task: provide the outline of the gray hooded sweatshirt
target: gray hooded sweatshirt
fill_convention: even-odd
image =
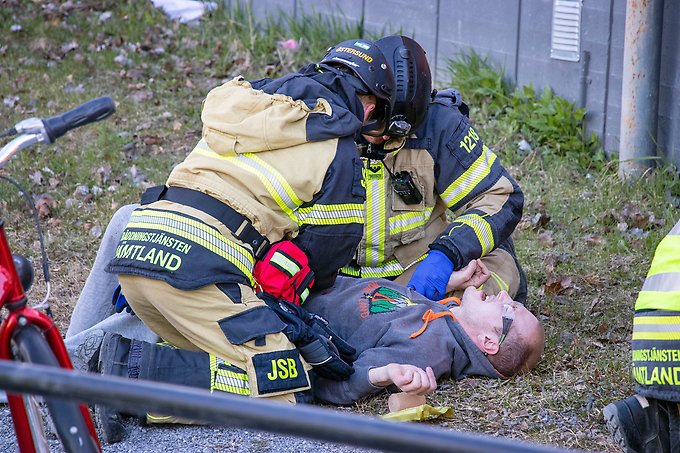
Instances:
[[[350,404],[362,398],[383,390],[369,383],[368,374],[370,369],[393,363],[408,364],[423,368],[432,367],[437,379],[451,377],[458,380],[471,375],[503,378],[473,342],[453,316],[444,313],[450,312],[448,306],[430,300],[419,294],[393,282],[381,279],[358,279],[346,277],[339,277],[332,288],[312,295],[304,305],[306,309],[327,319],[331,328],[357,350],[357,358],[353,365],[355,372],[348,380],[339,382],[318,377],[314,384],[314,394],[320,400],[335,404]],[[428,309],[432,311],[427,324],[423,318]],[[426,325],[421,334],[415,335]]]

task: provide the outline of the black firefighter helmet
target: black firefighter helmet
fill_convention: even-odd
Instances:
[[[362,83],[355,86],[360,94],[370,94],[375,96],[378,102],[372,119],[362,129],[362,133],[379,136],[385,134],[387,127],[387,120],[392,117],[393,98],[395,83],[393,72],[389,65],[388,61],[379,48],[369,41],[358,39],[352,39],[338,44],[330,48],[320,63],[335,66],[339,66],[350,70]]]
[[[382,51],[393,70],[396,83],[392,116],[388,124],[387,136],[407,136],[421,124],[425,117],[431,99],[432,85],[431,73],[424,49],[414,40],[405,36],[388,36],[375,41],[375,45]]]

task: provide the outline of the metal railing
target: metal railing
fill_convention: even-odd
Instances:
[[[554,453],[568,451],[547,446],[414,424],[389,422],[370,416],[340,413],[331,409],[305,405],[291,406],[264,400],[220,393],[189,387],[87,373],[82,373],[51,367],[0,360],[0,388],[12,392],[54,396],[93,403],[99,403],[124,411],[138,410],[183,417],[219,425],[252,429],[383,450],[409,453],[415,451],[462,453]]]

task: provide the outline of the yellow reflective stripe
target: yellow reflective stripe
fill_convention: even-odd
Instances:
[[[680,244],[680,235],[668,235],[660,242],[656,250],[648,275],[649,276],[657,274],[675,272],[680,272]]]
[[[635,310],[650,309],[676,311],[680,311],[680,291],[672,291],[668,292],[658,291],[641,291],[638,296],[635,306]]]
[[[648,276],[643,284],[642,291],[658,291],[665,292],[680,291],[680,272],[675,272],[661,273]],[[680,266],[676,269],[680,270]]]
[[[253,174],[260,180],[277,204],[286,215],[294,221],[297,222],[295,211],[303,202],[298,197],[290,185],[278,171],[253,153],[245,153],[232,156],[224,156],[214,152],[206,144],[206,147],[196,147],[193,152],[209,157],[226,160],[243,169]]]
[[[386,205],[385,174],[383,163],[380,161],[379,171],[372,171],[368,162],[369,168],[364,169],[366,188],[366,194],[365,213],[366,217],[365,226],[365,244],[366,256],[365,260],[368,265],[377,265],[385,260],[385,233]]]
[[[266,162],[252,153],[246,153],[235,156],[226,158],[241,168],[249,171],[257,176],[280,208],[293,220],[297,222],[295,211],[304,202],[298,198],[291,186],[277,170]]]
[[[288,272],[289,276],[293,276],[301,270],[300,266],[289,258],[282,254],[277,251],[277,252],[273,254],[271,258],[271,262],[275,263],[284,269]]]
[[[483,256],[490,252],[494,247],[494,239],[490,224],[485,221],[483,217],[477,214],[466,214],[455,219],[454,222],[460,224],[455,226],[449,231],[449,236],[456,229],[464,225],[466,225],[473,229],[477,237],[481,247]]]
[[[215,381],[214,377],[218,366],[218,359],[215,355],[211,354],[209,354],[210,364],[210,389],[211,393],[214,391],[215,387]]]
[[[298,209],[297,214],[299,225],[307,224],[310,225],[329,225],[350,224],[355,223],[360,224],[364,224],[364,205],[357,203],[348,203],[344,204],[332,204],[328,205],[320,204],[316,204],[312,206]]]
[[[231,365],[209,353],[210,359],[211,383],[211,393],[216,390],[219,391],[243,395],[251,395],[247,373],[242,373],[218,367],[222,363],[229,365]]]
[[[146,415],[147,419],[149,419],[151,423],[161,423],[165,421],[168,421],[172,420],[176,418],[175,416],[158,416],[147,413]]]
[[[646,325],[653,324],[651,325],[666,324],[671,324],[678,325],[678,329],[680,332],[680,316],[636,316],[633,321],[635,325]]]
[[[492,271],[490,274],[491,278],[495,281],[501,291],[502,290],[508,291],[509,289],[509,285],[496,273]],[[483,285],[479,287],[482,289]]]
[[[632,340],[680,340],[680,332],[633,332]]]
[[[401,275],[405,270],[397,260],[392,260],[377,266],[362,266],[360,272],[362,278],[371,278],[389,277]]]
[[[404,268],[396,259],[387,262],[377,266],[363,266],[349,265],[340,269],[341,274],[353,277],[363,277],[361,278],[374,277],[382,278],[389,277],[396,277],[402,274],[407,269],[413,265],[425,259],[427,252]]]
[[[408,212],[391,217],[389,221],[390,225],[390,234],[396,234],[414,229],[424,225],[429,219],[433,210],[433,207],[426,207],[424,211]]]
[[[303,302],[306,300],[310,293],[310,292],[308,288],[304,290],[300,295],[301,302]]]
[[[486,145],[483,145],[483,152],[471,166],[446,189],[441,195],[441,197],[448,207],[451,208],[467,196],[483,179],[487,177],[493,164],[497,157]]]
[[[162,231],[182,237],[205,248],[233,264],[253,283],[252,271],[254,263],[252,252],[243,246],[226,238],[217,230],[203,223],[171,212],[142,209],[139,209],[133,212],[126,228],[148,229]]]
[[[360,268],[346,266],[342,268],[341,268],[339,272],[344,275],[355,277],[360,277],[361,273],[361,272]]]

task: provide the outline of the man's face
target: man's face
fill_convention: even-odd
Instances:
[[[536,328],[538,322],[534,315],[523,305],[513,300],[506,291],[502,291],[497,295],[486,295],[484,291],[475,289],[474,287],[468,287],[464,292],[461,302],[461,309],[465,314],[465,318],[469,323],[474,324],[477,328],[485,330],[492,330],[497,333],[497,337],[500,337],[503,323],[502,319],[503,315],[504,305],[508,305],[510,310],[514,313],[514,318],[508,333],[516,329],[522,333],[522,336],[531,335]]]

